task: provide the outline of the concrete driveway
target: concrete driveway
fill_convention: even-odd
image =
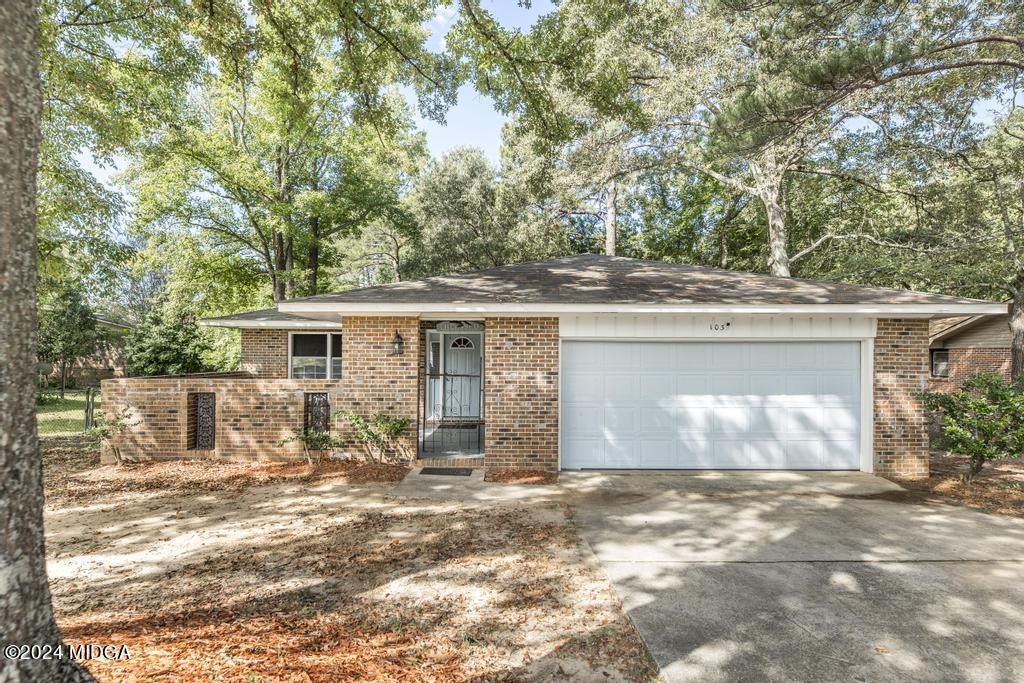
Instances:
[[[975,680],[979,681],[1024,680],[1024,521],[942,504],[921,502],[886,480],[858,473],[774,473],[620,474],[563,472],[562,480],[581,528],[666,677],[669,681],[710,680]]]

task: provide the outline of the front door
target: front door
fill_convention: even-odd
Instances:
[[[426,415],[429,421],[440,422],[479,421],[482,415],[482,332],[457,331],[453,332],[432,330],[428,332],[427,354]]]

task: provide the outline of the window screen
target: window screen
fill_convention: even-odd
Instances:
[[[331,334],[331,378],[336,379],[341,377],[342,371],[342,357],[341,334]]]
[[[949,371],[949,354],[948,350],[932,350],[931,355],[931,374],[935,377],[948,377]]]
[[[328,370],[327,353],[327,334],[294,334],[292,338],[292,348],[291,369],[292,377],[299,379],[326,379]]]

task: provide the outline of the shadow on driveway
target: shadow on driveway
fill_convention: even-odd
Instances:
[[[780,679],[791,680],[1022,680],[1024,671],[1024,522],[905,495],[896,484],[861,473],[743,473],[663,474],[563,473],[563,481],[583,532],[668,681]]]

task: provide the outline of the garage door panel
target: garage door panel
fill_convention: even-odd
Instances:
[[[563,438],[562,449],[562,461],[566,468],[604,468],[604,438],[590,438]]]
[[[563,371],[562,392],[566,403],[571,404],[593,402],[599,402],[605,394],[604,387],[604,376],[599,374],[586,372],[572,373]]]
[[[562,455],[564,467],[655,468],[858,469],[860,460],[859,344],[855,342],[699,342],[565,342],[563,347],[562,408]],[[580,358],[602,360],[598,363],[580,362]]]
[[[683,431],[706,432],[711,430],[712,426],[713,407],[706,405],[681,405],[676,407],[672,414],[674,417],[676,428]]]
[[[850,438],[844,439],[829,439],[822,441],[824,458],[828,462],[834,462],[851,469],[859,468],[859,442],[855,435],[850,435]]]
[[[604,416],[604,408],[594,405],[566,405],[562,411],[562,420],[564,433],[571,437],[585,437],[589,435],[593,435],[603,422]]]
[[[832,408],[830,407],[823,408],[822,417],[822,425],[831,433],[855,433],[859,422],[858,416],[855,412],[853,406]]]
[[[821,356],[820,345],[816,344],[795,343],[785,345],[785,350],[786,360],[785,369],[790,370],[812,370],[821,368]]]
[[[657,374],[644,374],[641,378],[641,398],[645,401],[650,401],[666,405],[671,405],[674,399],[676,392],[676,384],[675,377],[669,372],[662,372]]]
[[[715,397],[736,396],[746,396],[749,392],[749,386],[748,377],[742,374],[733,372],[735,373],[716,373],[712,375],[711,388],[711,392]]]
[[[675,373],[676,393],[676,397],[684,399],[691,398],[701,401],[706,401],[707,397],[710,393],[710,386],[711,378],[705,374],[684,371]]]
[[[823,464],[823,444],[821,439],[787,439],[785,451],[786,457],[786,463],[790,469],[819,469]]]
[[[642,399],[642,378],[635,374],[609,373],[605,378],[605,384],[608,388],[600,395],[605,405],[633,405]]]
[[[657,373],[663,373],[667,370],[675,369],[676,365],[675,362],[676,354],[673,345],[656,343],[646,343],[641,345],[641,369],[644,371],[649,371]]]
[[[713,444],[712,449],[713,461],[708,466],[719,468],[745,468],[749,466],[748,444],[745,440],[735,439],[733,440],[716,440]]]
[[[675,368],[679,370],[705,370],[710,367],[711,359],[711,349],[712,345],[707,343],[690,343],[686,344],[666,344],[673,347],[675,351]]]
[[[745,407],[735,406],[717,406],[713,408],[713,431],[718,434],[722,434],[729,435],[737,433],[746,433],[749,429],[749,409]]]
[[[665,439],[641,439],[640,444],[640,466],[644,468],[663,469],[677,468],[676,447],[675,439],[667,438]]]
[[[621,370],[638,371],[641,366],[641,344],[619,344],[612,346],[606,346],[606,350],[604,356],[604,367],[610,371]]]
[[[748,357],[749,351],[747,345],[739,344],[727,344],[717,344],[712,347],[712,368],[732,371],[748,369]]]
[[[774,439],[759,439],[747,441],[748,464],[752,469],[770,469],[779,465],[777,463],[785,461],[785,450],[783,444]]]

